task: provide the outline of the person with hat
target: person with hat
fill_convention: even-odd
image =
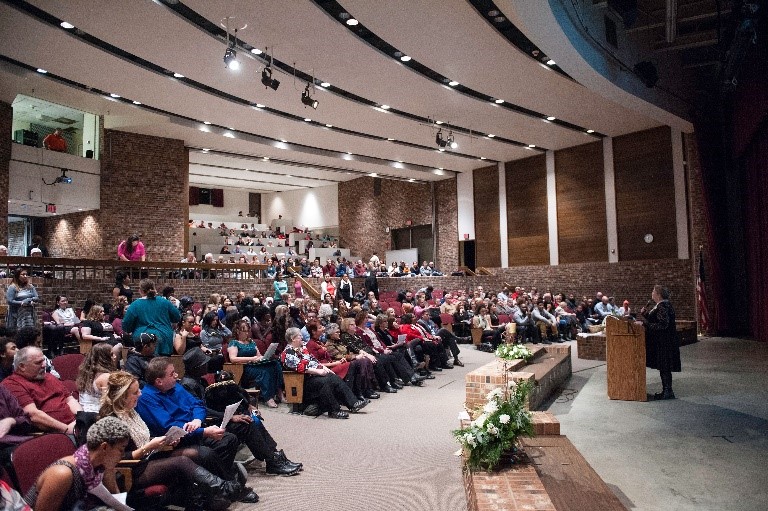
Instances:
[[[207,408],[207,416],[212,417],[216,423],[223,419],[225,408],[234,403],[240,402],[235,414],[226,427],[226,431],[235,435],[241,443],[245,443],[255,459],[266,461],[266,474],[290,476],[298,474],[303,468],[302,463],[295,463],[288,460],[282,449],[277,450],[277,444],[265,427],[257,407],[251,404],[251,399],[247,392],[234,381],[232,374],[226,371],[217,371],[216,382],[209,385],[203,377],[206,373],[211,358],[197,347],[184,354],[185,375],[180,383],[193,396],[204,401]]]

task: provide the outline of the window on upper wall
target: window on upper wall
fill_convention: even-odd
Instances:
[[[20,94],[16,96],[13,105],[12,138],[16,143],[38,147],[43,147],[43,142],[46,136],[58,129],[66,144],[63,152],[83,157],[99,159],[99,119],[97,115],[54,103],[42,99]]]

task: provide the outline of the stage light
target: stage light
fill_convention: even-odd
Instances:
[[[319,102],[315,99],[311,97],[310,92],[310,86],[311,85],[307,84],[303,92],[301,97],[301,101],[305,106],[309,106],[313,108],[313,109],[317,109]]]
[[[280,82],[276,79],[272,78],[272,70],[270,66],[268,66],[263,69],[262,74],[261,82],[267,87],[274,89],[272,90],[277,90],[280,84]]]
[[[442,133],[442,129],[439,129],[435,137],[435,142],[439,149],[442,150],[448,145],[448,141],[444,139],[443,138]]]
[[[458,147],[458,143],[456,142],[452,132],[449,132],[448,138],[447,141],[448,145],[453,149],[457,149]]]
[[[223,59],[226,67],[232,70],[237,70],[240,68],[240,64],[237,58],[237,53],[233,46],[229,46],[225,51]]]

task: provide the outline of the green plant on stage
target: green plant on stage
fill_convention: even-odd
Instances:
[[[533,358],[533,354],[525,345],[511,344],[500,344],[495,353],[496,357],[506,360],[524,360],[528,362]]]
[[[453,434],[464,450],[468,466],[473,469],[484,469],[491,471],[497,467],[504,453],[510,452],[514,448],[518,438],[522,436],[532,437],[534,433],[531,413],[525,408],[527,396],[532,385],[528,382],[516,383],[510,382],[503,388],[495,388],[488,393],[486,404],[478,408],[473,414],[469,426],[463,429],[454,430]]]

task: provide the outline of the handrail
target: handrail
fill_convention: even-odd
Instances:
[[[465,266],[460,266],[457,268],[461,271],[464,271],[467,276],[477,276],[469,267]]]
[[[493,275],[493,273],[485,267],[477,267],[475,271],[476,275]]]

